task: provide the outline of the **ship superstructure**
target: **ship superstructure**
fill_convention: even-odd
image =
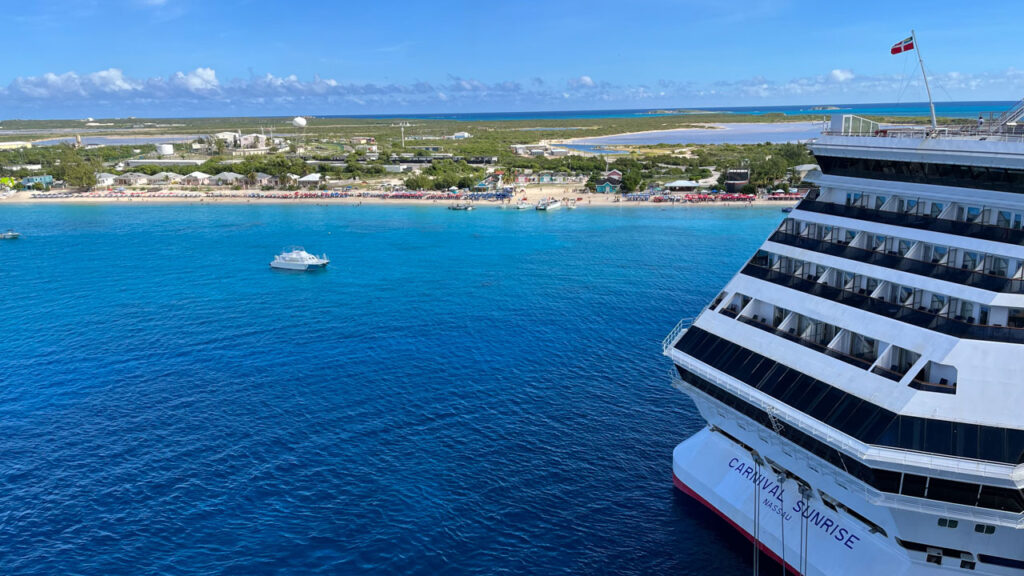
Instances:
[[[673,384],[692,398],[708,425],[674,449],[673,470],[676,486],[710,507],[772,557],[798,574],[918,574],[955,573],[1024,575],[1024,136],[1015,124],[1024,111],[1023,104],[987,122],[962,128],[884,127],[856,116],[840,115],[810,147],[821,169],[807,178],[819,187],[807,196],[695,320],[682,322],[665,341],[665,352],[674,362]]]

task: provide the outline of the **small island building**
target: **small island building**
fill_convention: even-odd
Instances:
[[[314,187],[318,186],[321,180],[321,174],[316,172],[303,176],[297,180],[298,185],[303,186],[310,187]]]
[[[136,172],[127,172],[120,175],[115,178],[115,184],[122,186],[130,186],[145,185],[149,183],[149,176],[145,174]]]
[[[108,187],[113,186],[116,178],[115,174],[100,172],[95,174],[95,182],[97,187]]]
[[[29,176],[22,179],[21,184],[23,188],[31,188],[38,184],[45,188],[49,188],[53,186],[54,180],[52,175],[40,175],[36,176]]]
[[[149,182],[156,184],[178,184],[185,178],[181,175],[173,172],[160,172],[155,174],[149,178]]]
[[[745,185],[750,183],[750,171],[747,169],[731,169],[726,171],[725,178],[725,186],[727,192],[733,194],[740,193]]]
[[[699,186],[699,182],[688,180],[675,180],[677,181],[670,182],[664,185],[664,190],[672,192],[694,192]]]
[[[190,186],[200,186],[209,184],[211,176],[208,174],[199,171],[195,171],[186,175],[183,181],[184,184]]]
[[[278,178],[272,175],[260,172],[257,172],[251,176],[252,184],[258,186],[278,186]]]
[[[215,185],[221,186],[230,185],[241,184],[244,179],[244,177],[240,174],[232,172],[222,172],[210,178],[210,182]]]
[[[612,194],[620,192],[621,187],[621,183],[620,181],[607,178],[602,178],[596,182],[595,191],[598,193]]]

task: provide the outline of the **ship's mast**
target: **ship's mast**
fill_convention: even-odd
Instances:
[[[935,109],[923,62],[919,45],[914,30],[912,30],[912,34],[913,48],[917,54],[924,81],[929,102],[931,117],[931,122],[933,131],[937,130],[937,123]]]

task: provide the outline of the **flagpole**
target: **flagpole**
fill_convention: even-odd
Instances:
[[[933,131],[937,130],[937,123],[935,109],[932,97],[919,46],[914,30],[912,30],[913,47],[917,54],[925,85],[929,101],[931,116],[931,122]]]

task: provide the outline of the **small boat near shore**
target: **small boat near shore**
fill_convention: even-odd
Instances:
[[[780,210],[784,213],[790,213],[793,211],[793,207],[785,207]]]
[[[306,271],[324,269],[330,262],[326,255],[316,256],[305,251],[301,248],[294,248],[276,256],[270,264],[270,268],[295,271]]]
[[[541,211],[548,211],[560,209],[562,205],[560,201],[554,198],[548,198],[540,201],[536,206],[536,210]]]
[[[534,209],[535,205],[531,203],[525,201],[521,201],[514,205],[515,210],[525,210]]]
[[[5,231],[7,232],[0,233],[0,240],[12,240],[20,238],[20,233],[16,232],[12,230]]]
[[[473,210],[473,206],[471,202],[465,201],[460,201],[449,205],[448,208],[449,210],[462,211],[466,211]]]

